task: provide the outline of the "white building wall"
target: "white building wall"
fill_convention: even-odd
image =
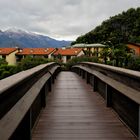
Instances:
[[[66,64],[67,60],[66,56],[62,56],[62,60],[64,64],[65,62]]]
[[[48,55],[49,60],[50,59],[54,59],[53,54],[56,50],[56,49]]]
[[[52,58],[51,54],[49,54],[48,57],[50,60]]]
[[[6,60],[8,63],[8,65],[16,65],[17,61],[16,63],[16,55],[15,54],[19,51],[15,51],[13,52],[8,55],[6,55]]]
[[[77,56],[71,56],[71,59],[75,57]]]
[[[80,56],[84,55],[84,52],[82,50],[77,56],[77,57]]]
[[[76,56],[71,56],[71,59],[77,57],[84,55],[84,52],[82,51]],[[67,56],[62,56],[62,59],[63,63],[67,63]]]

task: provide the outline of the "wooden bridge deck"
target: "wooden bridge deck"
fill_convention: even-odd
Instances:
[[[58,76],[52,91],[49,95],[47,101],[47,105],[45,109],[41,113],[39,121],[37,125],[34,129],[32,137],[33,140],[90,140],[134,140],[136,139],[130,132],[123,124],[119,119],[112,109],[106,107],[105,102],[102,98],[98,93],[93,92],[92,87],[89,85],[77,75],[71,72],[61,72]]]

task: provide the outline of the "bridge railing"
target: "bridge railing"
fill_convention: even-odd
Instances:
[[[93,90],[96,91],[105,99],[107,107],[112,107],[117,113],[120,118],[130,129],[134,134],[140,138],[140,72],[125,69],[106,65],[102,64],[92,63],[88,62],[84,62],[76,65],[72,67],[72,70],[81,76],[82,76],[82,78],[87,80],[87,83],[91,84],[93,86]]]
[[[46,97],[49,91],[51,91],[51,84],[53,83],[56,76],[59,71],[60,66],[57,64],[53,62],[50,63],[41,65],[25,71],[23,71],[7,78],[0,80],[0,139],[3,140],[30,140],[31,138],[32,130],[39,115],[42,108],[45,107],[46,103]]]

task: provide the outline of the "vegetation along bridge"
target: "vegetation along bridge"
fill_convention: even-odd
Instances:
[[[0,85],[0,140],[51,140],[92,140],[133,140],[140,139],[140,83],[140,73],[133,71],[120,68],[87,62],[78,64],[72,67],[72,71],[61,71],[60,65],[53,63],[44,64],[28,70],[19,73],[5,79],[1,80]]]

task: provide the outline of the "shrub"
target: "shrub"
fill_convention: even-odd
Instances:
[[[107,61],[107,65],[113,65],[113,61]]]
[[[50,62],[53,60],[49,59],[38,57],[33,58],[29,56],[24,59],[22,59],[22,60],[18,65],[20,69],[25,70],[29,69],[38,65]]]
[[[140,57],[136,57],[138,58],[133,58],[129,61],[128,66],[127,68],[135,70],[140,71]]]
[[[0,67],[0,77],[2,75],[3,71],[4,71],[6,70]]]
[[[3,71],[0,77],[2,79],[7,77],[11,75],[12,74],[8,71]]]
[[[17,66],[3,65],[1,66],[0,67],[0,79],[2,79],[6,77],[14,74],[18,72],[19,72],[18,67]]]
[[[78,63],[83,62],[93,62],[97,63],[98,61],[98,57],[93,57],[83,56],[79,56],[81,57],[77,57],[73,58],[67,62],[65,66],[67,67],[64,69],[70,70],[72,66]]]
[[[19,72],[23,70],[26,70],[41,64],[47,63],[53,61],[52,59],[48,59],[39,57],[33,58],[29,56],[27,57],[17,64],[17,66],[8,65],[3,63],[3,65],[0,65],[0,79],[2,79],[14,74]]]
[[[7,65],[7,62],[4,60],[6,59],[0,58],[0,66],[3,65]]]
[[[8,72],[15,74],[13,73],[17,73],[17,66],[11,65],[2,65],[1,67],[0,65],[0,69],[4,69],[6,71],[10,71]]]

